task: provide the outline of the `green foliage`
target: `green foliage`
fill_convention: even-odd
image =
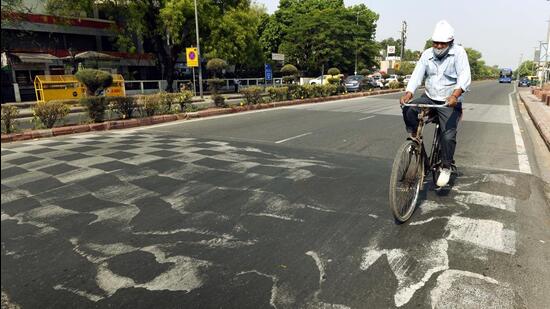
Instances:
[[[85,97],[80,100],[80,104],[86,108],[89,117],[93,122],[98,123],[104,121],[104,115],[107,108],[108,102],[106,97]]]
[[[39,102],[33,106],[33,113],[34,117],[40,121],[46,128],[52,128],[58,120],[60,120],[67,116],[70,112],[70,107],[62,101],[57,100],[53,100],[48,102]]]
[[[294,82],[296,79],[296,77],[294,76],[284,76],[282,79],[284,84],[290,84],[294,83]]]
[[[362,69],[361,69],[359,73],[361,75],[367,76],[368,75],[371,73],[370,70],[366,69],[366,68]]]
[[[206,66],[207,70],[211,72],[214,76],[215,77],[219,74],[221,74],[223,70],[227,68],[227,63],[224,59],[214,58],[208,61]]]
[[[260,26],[260,41],[266,54],[273,52],[281,52],[285,54],[285,61],[299,64],[309,76],[316,75],[322,65],[331,66],[337,66],[344,71],[352,71],[355,63],[355,52],[357,48],[360,66],[371,66],[374,62],[374,55],[376,55],[376,45],[373,40],[378,16],[364,5],[345,7],[343,1],[333,0],[282,0],[277,11]]]
[[[301,98],[301,86],[297,84],[287,84],[288,92],[287,98],[291,100],[293,99],[297,99]]]
[[[403,87],[403,84],[401,82],[397,81],[391,81],[389,84],[389,88],[392,89],[398,89]]]
[[[94,96],[98,95],[98,92],[102,90],[107,88],[112,85],[113,81],[112,75],[106,72],[100,70],[88,69],[83,69],[78,71],[75,75],[76,79],[80,82],[85,85],[87,89],[87,93]]]
[[[239,67],[250,67],[254,68],[262,66],[265,60],[257,34],[262,19],[266,14],[263,7],[254,4],[250,5],[242,5],[232,9],[227,10],[216,22],[213,26],[205,45],[206,53],[206,57],[217,57],[222,58]]]
[[[274,101],[283,101],[287,100],[288,96],[288,87],[269,87],[266,89],[268,93],[271,100]]]
[[[162,111],[162,106],[160,102],[160,96],[157,92],[157,94],[149,95],[140,95],[137,100],[141,116],[147,116],[149,117],[158,114]]]
[[[328,77],[328,79],[327,79],[329,84],[334,85],[339,85],[340,83],[340,77]]]
[[[193,96],[192,92],[188,90],[183,90],[177,93],[173,93],[173,102],[174,104],[178,104],[180,108],[180,112],[184,112],[186,110],[186,106],[190,104]]]
[[[401,64],[399,72],[402,75],[409,75],[413,72],[415,67],[415,63],[410,61],[402,61]]]
[[[335,76],[340,74],[340,70],[337,68],[333,67],[333,68],[328,69],[327,73],[332,76]]]
[[[220,107],[226,107],[225,98],[224,96],[218,94],[214,94],[213,96],[212,94],[212,99],[215,105],[215,106]]]
[[[249,105],[253,104],[257,104],[262,102],[262,98],[263,88],[258,86],[253,86],[242,89],[241,89],[240,93],[244,95],[245,102]]]
[[[134,97],[109,97],[108,99],[110,111],[111,110],[121,115],[122,119],[129,119],[133,118],[133,114],[137,109],[137,103]]]
[[[280,71],[283,76],[295,76],[298,74],[298,70],[294,65],[290,64],[285,64],[281,69],[281,71]]]
[[[519,77],[530,76],[535,75],[536,68],[536,64],[534,61],[528,60],[523,62],[522,62],[517,70],[517,72],[519,75]]]
[[[224,85],[225,85],[225,81],[221,79],[214,78],[212,79],[207,80],[207,85],[208,83],[209,88],[213,94],[217,94],[220,88]]]
[[[8,134],[15,132],[16,128],[16,124],[15,120],[19,114],[19,111],[16,106],[10,105],[2,105],[1,109],[2,131]]]

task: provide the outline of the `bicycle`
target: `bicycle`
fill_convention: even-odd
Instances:
[[[431,115],[430,110],[434,108],[447,108],[447,104],[440,105],[420,104],[403,104],[403,106],[416,107],[422,109],[418,115],[419,122],[415,138],[408,138],[406,142],[402,144],[397,153],[392,166],[392,170],[390,179],[389,202],[394,218],[397,222],[402,223],[406,222],[412,215],[416,207],[419,195],[423,187],[425,176],[431,171],[434,184],[439,176],[440,159],[441,153],[439,138],[441,133],[437,121],[437,115]],[[429,157],[426,152],[423,141],[423,134],[424,125],[429,123],[435,123],[436,128]],[[456,172],[456,166],[452,163],[451,168]]]

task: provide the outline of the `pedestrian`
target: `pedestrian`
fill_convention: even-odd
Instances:
[[[440,174],[436,182],[437,187],[446,186],[450,178],[456,144],[457,126],[462,114],[463,94],[469,90],[471,79],[471,73],[467,53],[463,47],[454,43],[454,29],[447,21],[443,20],[437,23],[432,36],[432,47],[424,51],[420,59],[417,63],[407,86],[405,94],[400,98],[400,104],[404,104],[409,102],[425,77],[425,94],[410,103],[415,104],[434,104],[441,105],[447,103],[448,107],[436,109],[441,135],[440,141],[442,153],[441,157]],[[407,131],[412,139],[416,138],[416,132],[418,121],[419,107],[404,107],[402,111]]]
[[[236,78],[234,78],[234,89],[235,93],[238,93],[239,91],[239,80]]]

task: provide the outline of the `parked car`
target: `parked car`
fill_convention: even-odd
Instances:
[[[406,75],[403,81],[404,85],[407,85],[410,80],[412,76],[413,75]]]
[[[394,74],[390,75],[386,80],[385,78],[384,85],[385,87],[389,87],[389,84],[394,81],[397,82],[398,82],[398,75]]]
[[[362,75],[352,75],[348,77],[347,77],[345,81],[345,86],[347,91],[350,92],[356,92],[361,90],[361,85],[363,81],[366,78]]]
[[[375,74],[370,77],[374,80],[373,81],[376,85],[376,87],[380,88],[384,88],[384,79],[379,74]]]
[[[523,77],[519,79],[518,83],[518,87],[529,87],[530,85],[530,81],[527,77]]]
[[[314,84],[321,85],[321,76],[318,77],[309,81],[309,84],[314,85]],[[328,79],[332,77],[332,76],[327,74],[322,76],[323,81],[322,84],[325,85],[329,84],[329,83]],[[341,78],[345,75],[342,74],[337,75],[339,76],[334,76],[337,77]]]
[[[367,85],[368,88],[380,88],[380,84],[372,78],[370,77],[366,77],[368,78],[364,78],[361,83],[363,87],[364,86]]]

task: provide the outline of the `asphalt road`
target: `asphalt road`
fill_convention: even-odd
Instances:
[[[78,135],[2,145],[2,170],[1,277],[3,301],[26,308],[358,308],[415,307],[544,308],[550,300],[550,206],[544,195],[550,188],[539,178],[522,122],[509,100],[513,86],[487,82],[475,83],[466,99],[464,119],[460,128],[456,158],[460,173],[449,190],[436,191],[428,180],[420,205],[408,224],[395,225],[388,207],[388,185],[392,159],[405,136],[396,94],[260,111],[135,129]]]

